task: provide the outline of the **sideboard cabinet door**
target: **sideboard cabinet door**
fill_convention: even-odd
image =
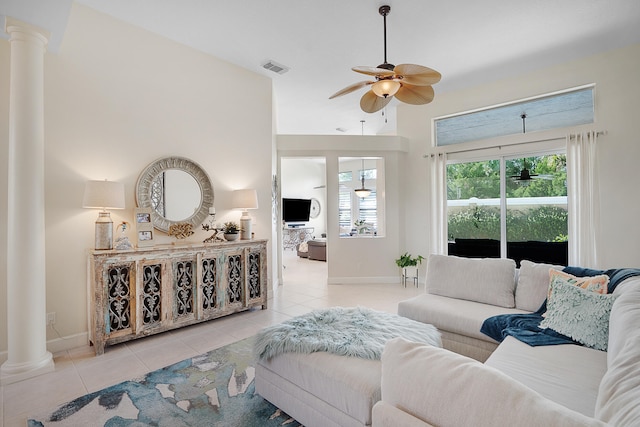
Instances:
[[[195,318],[196,286],[196,259],[181,259],[172,262],[173,282],[173,322],[178,323],[191,321]]]

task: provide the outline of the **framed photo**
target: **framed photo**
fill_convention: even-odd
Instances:
[[[138,234],[138,240],[141,241],[148,241],[153,240],[153,232],[151,231],[139,231]]]
[[[150,213],[144,212],[137,212],[136,215],[136,223],[140,223],[138,224],[145,223],[150,223],[151,221],[151,217]]]
[[[137,240],[137,247],[153,246],[154,234],[151,214],[152,216],[151,208],[136,208],[135,213],[136,232]]]

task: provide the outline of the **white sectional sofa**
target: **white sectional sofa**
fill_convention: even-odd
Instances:
[[[426,294],[399,303],[398,314],[434,325],[441,331],[444,349],[421,345],[398,339],[388,342],[382,357],[382,400],[374,406],[372,418],[374,427],[399,426],[475,427],[490,426],[640,426],[640,276],[629,278],[617,286],[612,297],[601,296],[613,305],[603,318],[608,319],[608,352],[574,344],[532,347],[509,336],[501,344],[479,332],[485,318],[499,314],[532,312],[541,306],[548,294],[550,265],[523,262],[518,272],[513,261],[501,259],[470,259],[432,255],[427,262]],[[558,285],[553,289],[558,299],[564,288]],[[591,309],[595,318],[598,310]]]

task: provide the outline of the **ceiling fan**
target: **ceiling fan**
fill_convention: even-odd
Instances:
[[[348,86],[332,95],[329,100],[352,92],[366,86],[371,86],[370,90],[363,95],[360,102],[361,109],[366,112],[373,113],[380,110],[386,106],[394,96],[401,102],[416,105],[428,104],[434,99],[434,91],[431,85],[440,81],[442,75],[434,70],[420,65],[410,64],[402,64],[395,66],[387,62],[386,29],[386,17],[389,13],[391,8],[387,4],[379,7],[379,13],[383,16],[384,24],[384,62],[376,67],[358,66],[351,69],[356,72],[375,77],[375,81],[362,81]]]
[[[510,176],[511,179],[519,183],[523,184],[527,184],[534,179],[553,179],[553,177],[548,175],[541,175],[533,173],[527,168],[526,159],[523,159],[523,167],[519,174]]]

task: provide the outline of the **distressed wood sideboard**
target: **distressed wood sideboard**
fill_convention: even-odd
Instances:
[[[91,251],[88,258],[89,278],[88,282],[89,308],[89,339],[94,346],[96,355],[103,354],[105,346],[135,339],[217,318],[256,307],[267,308],[267,240],[243,241],[205,244],[168,245],[122,251]]]

